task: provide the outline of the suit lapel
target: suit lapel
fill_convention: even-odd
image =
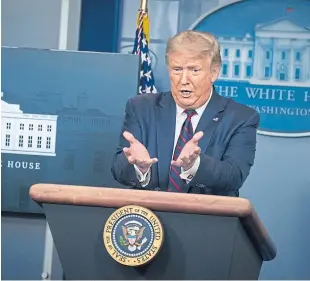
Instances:
[[[175,133],[176,111],[176,106],[172,96],[170,92],[162,95],[156,108],[157,116],[157,120],[156,124],[157,128],[157,132],[158,160],[159,158],[158,165],[159,185],[164,188],[166,188],[168,183],[169,173],[171,160],[173,149]]]
[[[199,142],[199,146],[201,149],[201,153],[205,152],[216,129],[222,118],[227,101],[221,97],[216,93],[214,89],[213,88],[213,93],[210,101],[203,113],[196,128],[195,133],[199,131],[203,131],[204,134],[202,138]]]

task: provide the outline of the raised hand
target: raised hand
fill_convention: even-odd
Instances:
[[[173,161],[172,159],[171,164],[179,167],[182,167],[185,171],[191,168],[200,154],[201,150],[199,146],[198,145],[198,141],[202,138],[203,134],[202,130],[199,132],[195,133],[191,140],[186,143],[181,152],[177,160]]]
[[[138,168],[143,174],[147,172],[147,171],[151,166],[153,164],[157,162],[159,160],[156,158],[150,158],[150,156],[147,150],[144,145],[139,142],[132,134],[126,131],[123,134],[124,138],[130,143],[130,147],[124,147],[123,149],[124,153],[127,158],[129,163],[131,164],[135,164]]]

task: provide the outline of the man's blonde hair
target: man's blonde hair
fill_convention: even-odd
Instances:
[[[181,32],[168,40],[166,50],[166,64],[169,64],[169,54],[175,51],[179,50],[184,51],[188,50],[190,52],[197,52],[199,56],[206,56],[210,57],[211,67],[215,67],[220,68],[222,63],[220,52],[220,46],[214,35],[210,34],[211,33],[190,30],[186,30]]]

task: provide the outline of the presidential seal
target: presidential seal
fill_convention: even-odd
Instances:
[[[140,266],[152,261],[161,248],[163,241],[163,228],[157,216],[151,210],[138,206],[130,205],[121,208],[112,213],[112,214],[108,219],[104,227],[103,235],[103,239],[106,250],[113,259],[119,263],[128,266]]]

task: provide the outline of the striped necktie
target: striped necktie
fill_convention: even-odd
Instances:
[[[187,117],[182,126],[180,134],[174,150],[173,160],[177,160],[182,150],[185,145],[193,136],[193,129],[191,121],[192,115],[193,117],[196,113],[197,114],[195,110],[185,110],[184,113],[186,113]],[[170,168],[168,191],[175,192],[183,192],[183,187],[186,183],[185,180],[181,179],[180,175],[181,173],[181,167],[176,167],[178,166],[171,165]]]

